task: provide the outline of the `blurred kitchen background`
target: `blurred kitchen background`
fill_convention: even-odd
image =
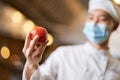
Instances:
[[[42,61],[40,64],[45,61],[45,60],[53,50],[55,50],[58,46],[65,45],[70,45],[79,44],[85,42],[86,40],[83,34],[82,35],[82,30],[87,13],[88,4],[88,0],[24,0],[26,1],[20,0],[0,0],[0,80],[22,80],[22,73],[25,61],[25,58],[22,52],[22,49],[24,45],[24,42],[26,34],[27,33],[32,30],[35,26],[35,25],[39,25],[46,28],[48,30],[49,36],[49,42],[47,47],[44,53]],[[118,5],[120,4],[120,0],[115,0],[115,1]]]

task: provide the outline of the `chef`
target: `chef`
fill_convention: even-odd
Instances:
[[[41,46],[37,48],[35,46],[36,42],[39,37],[37,35],[31,42],[30,39],[30,32],[26,37],[25,44],[23,50],[24,56],[25,54],[26,60],[25,67],[24,67],[22,80],[120,80],[120,62],[116,59],[112,57],[109,53],[108,43],[110,34],[116,29],[119,23],[120,19],[120,10],[118,6],[111,1],[113,0],[90,0],[89,3],[88,15],[86,20],[84,26],[83,32],[86,37],[88,40],[86,43],[82,44],[74,45],[70,46],[62,46],[57,48],[49,57],[43,64],[39,65],[39,61],[40,62],[42,58],[42,54],[43,54],[46,47],[47,41],[44,43],[42,44],[41,42]]]

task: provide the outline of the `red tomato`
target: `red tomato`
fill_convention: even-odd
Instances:
[[[31,34],[31,41],[37,34],[39,37],[39,38],[37,42],[44,43],[47,39],[47,35],[48,33],[46,29],[42,27],[38,26],[37,26],[30,32]]]

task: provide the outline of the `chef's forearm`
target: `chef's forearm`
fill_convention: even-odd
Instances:
[[[30,79],[34,72],[38,69],[39,65],[40,64],[36,65],[32,65],[26,62],[25,67],[23,73],[23,80],[30,80]]]

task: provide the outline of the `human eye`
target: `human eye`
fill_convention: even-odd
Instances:
[[[95,18],[91,15],[88,15],[87,19],[90,21],[91,21]]]
[[[107,17],[103,16],[101,18],[100,16],[100,21],[108,21],[109,19]]]

